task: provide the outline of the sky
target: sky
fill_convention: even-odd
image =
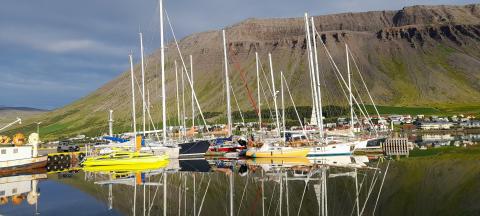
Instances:
[[[66,0],[3,0],[0,10],[0,106],[22,106],[46,109],[55,109],[66,105],[92,92],[127,69],[129,64],[128,59],[129,51],[139,54],[139,45],[138,32],[143,32],[144,36],[145,52],[150,53],[159,47],[159,25],[158,0],[84,0],[80,1]],[[460,4],[478,3],[478,0],[358,0],[354,1],[340,0],[331,1],[321,0],[164,0],[164,6],[170,18],[177,37],[181,38],[192,33],[222,28],[251,17],[260,18],[301,17],[305,11],[312,15],[321,15],[345,12],[356,12],[377,10],[396,10],[413,5]],[[166,33],[166,40],[171,39],[170,35]]]

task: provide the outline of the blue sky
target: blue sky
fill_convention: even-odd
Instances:
[[[58,108],[76,100],[93,91],[118,75],[128,67],[128,54],[131,49],[138,54],[138,31],[144,32],[146,51],[151,52],[159,46],[158,25],[158,0],[84,0],[80,1],[50,0],[35,1],[3,0],[0,9],[0,105],[13,106],[25,106],[48,109]],[[263,18],[268,17],[300,17],[306,11],[313,15],[376,10],[396,10],[406,6],[422,4],[459,4],[478,3],[478,0],[360,0],[354,1],[338,0],[334,1],[320,0],[186,0],[164,0],[165,7],[171,19],[178,37],[183,37],[191,33],[221,28],[251,17]]]

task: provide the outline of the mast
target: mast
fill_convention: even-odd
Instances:
[[[232,123],[230,99],[230,92],[229,85],[230,87],[228,72],[228,65],[227,52],[226,43],[225,30],[222,30],[223,40],[224,54],[225,74],[225,84],[226,88],[227,104],[227,118],[228,122],[227,124],[228,136],[230,137],[232,134]]]
[[[113,110],[109,110],[109,122],[108,120],[109,126],[109,136],[112,137],[113,135]]]
[[[284,95],[284,81],[285,81],[283,77],[283,71],[281,71],[281,98],[282,114],[282,122],[283,134],[283,138],[285,138],[285,132],[286,128],[285,119],[285,112]]]
[[[136,138],[136,132],[137,134],[136,127],[136,122],[135,99],[134,82],[134,72],[133,65],[132,54],[129,54],[130,65],[131,73],[131,83],[132,101],[132,111],[133,129],[133,133],[134,141]]]
[[[259,65],[258,52],[255,52],[256,62],[256,67],[257,85],[258,103],[258,109],[259,127],[259,131],[263,130],[262,129],[262,122],[261,109],[261,105],[260,86],[259,69]]]
[[[317,85],[315,71],[313,60],[312,46],[311,42],[310,29],[308,19],[308,15],[309,14],[305,13],[305,21],[307,41],[307,49],[309,60],[310,76],[312,80],[313,94],[313,108],[315,112],[316,121],[315,123],[318,127],[319,117],[318,97],[317,90]]]
[[[162,95],[162,119],[163,127],[162,131],[163,143],[165,145],[167,141],[167,136],[166,129],[167,131],[166,106],[166,98],[165,77],[165,61],[164,44],[163,13],[163,0],[159,0],[160,14],[160,30],[161,50],[161,67]]]
[[[194,130],[195,125],[195,109],[194,105],[195,103],[194,99],[194,95],[193,80],[194,82],[193,75],[193,62],[192,55],[190,55],[190,70],[192,85],[192,92],[191,96],[192,104],[191,102],[192,110],[192,127],[194,131],[195,129]]]
[[[178,126],[182,125],[181,124],[180,106],[179,97],[179,90],[178,73],[177,62],[176,60],[174,61],[175,73],[176,90],[176,94],[177,112],[177,116]],[[180,132],[179,130],[179,134],[180,136]]]
[[[273,71],[273,67],[272,62],[271,53],[269,53],[269,58],[270,68],[272,83],[273,94],[275,109],[276,127],[277,133],[279,137],[280,135],[280,125],[278,115],[277,95],[277,93],[275,87],[275,83]]]
[[[181,71],[181,76],[182,94],[182,117],[183,128],[182,130],[184,138],[186,135],[186,117],[185,100],[185,96],[184,79],[184,69],[182,66]]]
[[[316,76],[317,84],[316,88],[318,89],[317,92],[318,99],[317,100],[318,105],[317,116],[320,118],[317,118],[319,128],[320,132],[320,138],[323,139],[323,112],[322,107],[321,88],[320,77],[319,73],[320,73],[319,69],[318,56],[317,52],[316,35],[316,29],[313,16],[311,18],[312,32],[313,40],[314,56],[315,60],[315,64]]]
[[[351,76],[349,58],[348,50],[348,46],[349,45],[345,44],[346,50],[347,65],[348,81],[349,99],[350,111],[350,124],[352,135],[354,134],[354,128],[353,111],[353,98],[351,86]]]
[[[150,113],[151,104],[150,103],[150,96],[148,86],[147,87],[147,96],[146,107],[147,113]],[[151,129],[151,125],[152,124],[148,123],[148,131],[152,130]]]
[[[144,57],[143,36],[143,35],[140,31],[139,35],[140,39],[141,57],[141,70],[142,88],[142,116],[143,132],[143,136],[147,135],[146,134],[146,120],[145,93],[145,76]]]

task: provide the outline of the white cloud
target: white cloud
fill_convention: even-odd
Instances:
[[[124,46],[113,45],[103,41],[86,38],[75,37],[66,32],[62,32],[57,29],[54,31],[50,29],[40,28],[10,27],[8,26],[3,28],[5,32],[9,32],[9,34],[0,34],[0,43],[5,43],[11,45],[13,44],[18,46],[22,46],[26,48],[32,48],[41,51],[53,53],[67,54],[76,53],[113,56],[119,56],[126,55],[129,49]]]

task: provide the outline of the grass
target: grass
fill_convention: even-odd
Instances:
[[[377,108],[380,114],[404,114],[417,115],[421,114],[428,115],[437,115],[442,113],[442,111],[436,108],[426,107],[407,107],[387,106],[377,106]],[[375,113],[375,111],[373,105],[366,105],[367,111],[370,113]]]
[[[473,156],[477,158],[480,154],[480,147],[478,146],[458,147],[451,146],[448,146],[444,147],[436,148],[432,148],[425,150],[415,149],[410,152],[410,157],[413,158],[438,157],[455,159],[472,157]]]

